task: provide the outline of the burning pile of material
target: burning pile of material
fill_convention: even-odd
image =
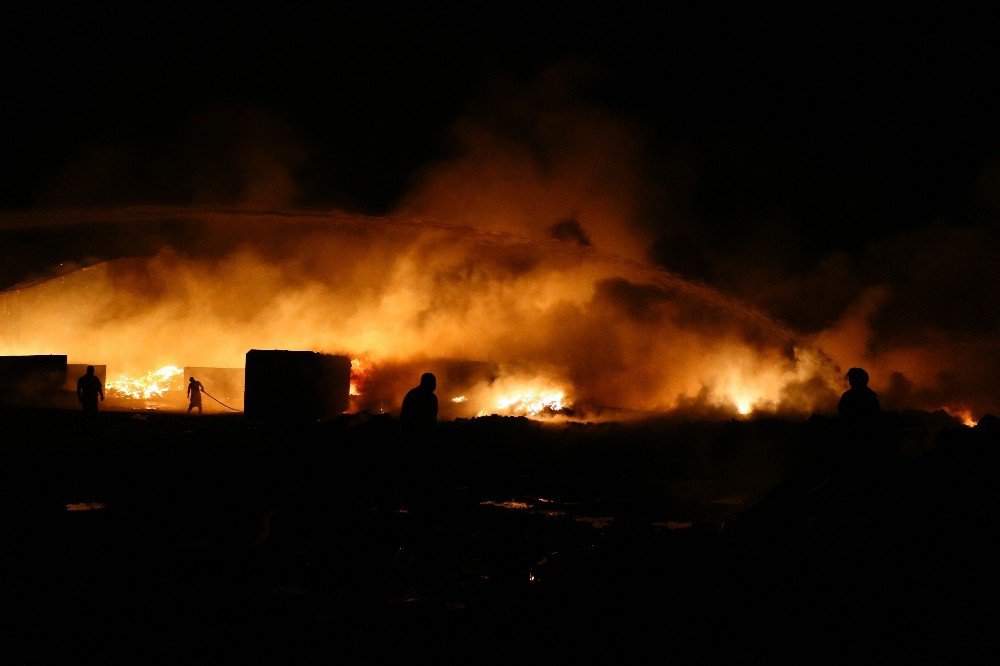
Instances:
[[[105,384],[106,395],[110,398],[116,398],[124,400],[148,400],[154,397],[161,398],[167,391],[185,391],[182,369],[172,365],[168,365],[156,370],[137,376],[121,375],[109,380]]]
[[[518,415],[523,415],[535,417],[545,413],[553,414],[561,412],[570,406],[566,400],[565,392],[557,390],[551,391],[544,391],[528,390],[528,392],[501,397],[497,402],[497,408]],[[484,414],[485,410],[480,414]]]

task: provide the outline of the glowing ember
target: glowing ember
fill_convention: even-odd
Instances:
[[[467,401],[467,397],[463,395],[451,398],[453,399],[450,400],[454,403],[462,403]]]
[[[123,376],[106,382],[105,389],[108,396],[125,399],[149,399],[153,397],[162,397],[165,392],[172,390],[180,390],[184,389],[183,382],[173,381],[184,373],[182,369],[172,365],[168,365],[140,376]]]
[[[546,412],[559,412],[569,407],[564,391],[536,391],[532,390],[523,393],[505,396],[500,398],[496,401],[497,408],[512,414],[534,417]]]

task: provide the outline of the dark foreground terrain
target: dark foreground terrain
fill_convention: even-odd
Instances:
[[[2,412],[2,601],[3,663],[116,663],[477,662],[884,663],[990,663],[997,645],[1000,488],[997,478],[1000,442],[995,418],[972,430],[939,415],[892,415],[871,441],[878,455],[844,458],[841,425],[829,420],[545,426],[519,419],[493,417],[442,424],[433,447],[407,442],[392,419],[359,415],[324,424],[279,426],[249,423],[239,416],[188,417],[163,414],[104,414],[96,428],[86,429],[75,412]]]

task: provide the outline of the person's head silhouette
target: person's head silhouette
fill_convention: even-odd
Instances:
[[[420,381],[420,387],[425,390],[432,392],[436,389],[436,376],[432,373],[428,372],[423,374]]]
[[[193,376],[189,378],[190,383],[195,383],[196,381],[194,377]]]
[[[95,368],[93,365],[89,365],[86,370],[86,374],[90,375],[94,375],[95,373]]]
[[[846,377],[852,389],[857,389],[867,387],[869,380],[869,375],[864,369],[855,367],[848,370]]]

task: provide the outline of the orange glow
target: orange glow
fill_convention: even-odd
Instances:
[[[524,392],[504,395],[496,400],[496,408],[501,412],[532,417],[537,417],[547,412],[556,413],[570,407],[562,390],[535,390],[529,389]]]
[[[349,396],[361,396],[361,388],[370,368],[368,364],[364,363],[359,359],[351,359],[351,374]]]
[[[185,256],[166,248],[155,256],[109,261],[5,295],[18,320],[18,337],[0,337],[0,354],[67,354],[71,363],[90,362],[108,365],[107,393],[121,400],[151,399],[185,388],[180,368],[165,362],[220,368],[242,367],[248,349],[302,349],[350,355],[352,410],[394,411],[419,375],[419,369],[388,383],[379,369],[432,358],[479,362],[495,369],[460,386],[438,385],[450,417],[501,414],[545,418],[623,419],[623,414],[677,411],[725,416],[832,409],[844,384],[839,370],[819,350],[761,313],[706,286],[648,266],[561,242],[407,221],[336,214],[261,214],[179,209],[122,209],[102,212],[107,217],[196,220],[242,239],[247,224],[281,228],[281,247],[265,249],[239,241],[215,258]]]
[[[977,425],[978,421],[974,419],[972,410],[967,408],[954,408],[946,406],[946,407],[941,408],[950,415],[959,420],[967,427],[974,427]]]
[[[183,374],[183,369],[169,364],[157,370],[134,376],[122,375],[106,381],[105,388],[106,393],[109,398],[129,399],[134,400],[149,399],[153,397],[162,397],[165,392],[172,390],[184,391]]]

